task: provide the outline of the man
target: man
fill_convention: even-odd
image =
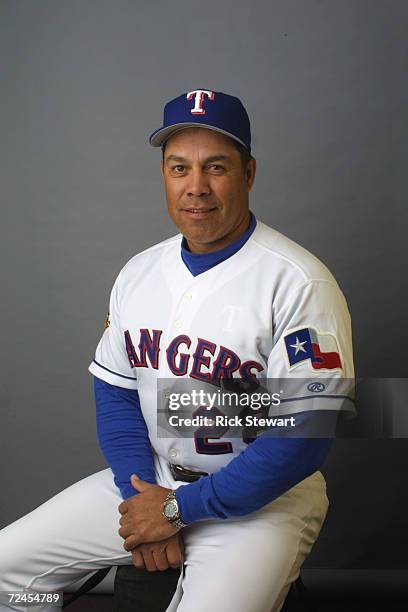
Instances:
[[[306,431],[318,413],[332,414],[345,404],[344,394],[321,392],[337,381],[353,377],[350,321],[346,302],[333,276],[320,261],[286,237],[256,220],[249,208],[249,194],[255,179],[256,163],[251,154],[250,126],[247,113],[239,99],[219,92],[198,89],[179,96],[165,106],[163,126],[151,135],[150,144],[163,147],[162,171],[169,215],[181,233],[133,257],[120,272],[112,289],[107,324],[89,371],[94,375],[99,441],[110,468],[76,483],[0,533],[0,547],[11,555],[1,560],[0,590],[23,588],[59,590],[94,568],[131,562],[152,572],[182,565],[182,573],[168,612],[206,612],[217,607],[226,612],[279,612],[292,583],[318,536],[328,508],[324,477],[318,472],[331,443],[327,437],[281,437],[261,434],[255,439],[221,436],[203,429],[189,437],[158,435],[158,389],[161,381],[191,380],[218,388],[235,380],[253,382],[277,378],[314,381],[303,393],[287,397],[281,414],[295,414],[300,431]]]

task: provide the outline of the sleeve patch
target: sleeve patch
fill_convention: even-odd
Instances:
[[[321,332],[312,327],[304,327],[285,333],[284,340],[289,370],[308,360],[313,370],[327,370],[342,369],[342,365],[337,340],[334,334],[327,332]]]

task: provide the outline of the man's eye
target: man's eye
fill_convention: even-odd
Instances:
[[[172,167],[172,171],[176,173],[180,173],[184,171],[185,167],[182,165],[176,165]]]
[[[224,169],[224,167],[220,165],[216,164],[212,164],[210,167],[211,170],[217,172],[223,171]]]

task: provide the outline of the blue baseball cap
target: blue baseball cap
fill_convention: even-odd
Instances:
[[[204,89],[197,89],[183,94],[167,103],[164,108],[163,126],[153,132],[149,139],[151,145],[157,147],[162,146],[165,141],[176,132],[189,127],[202,127],[219,132],[234,139],[251,151],[251,139],[250,122],[247,112],[239,98],[221,92],[217,92]]]

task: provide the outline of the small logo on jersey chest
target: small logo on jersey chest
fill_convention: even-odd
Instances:
[[[227,305],[222,309],[221,314],[225,325],[221,328],[223,332],[224,331],[231,332],[236,330],[239,325],[239,322],[242,317],[243,309],[242,307],[234,305]]]

